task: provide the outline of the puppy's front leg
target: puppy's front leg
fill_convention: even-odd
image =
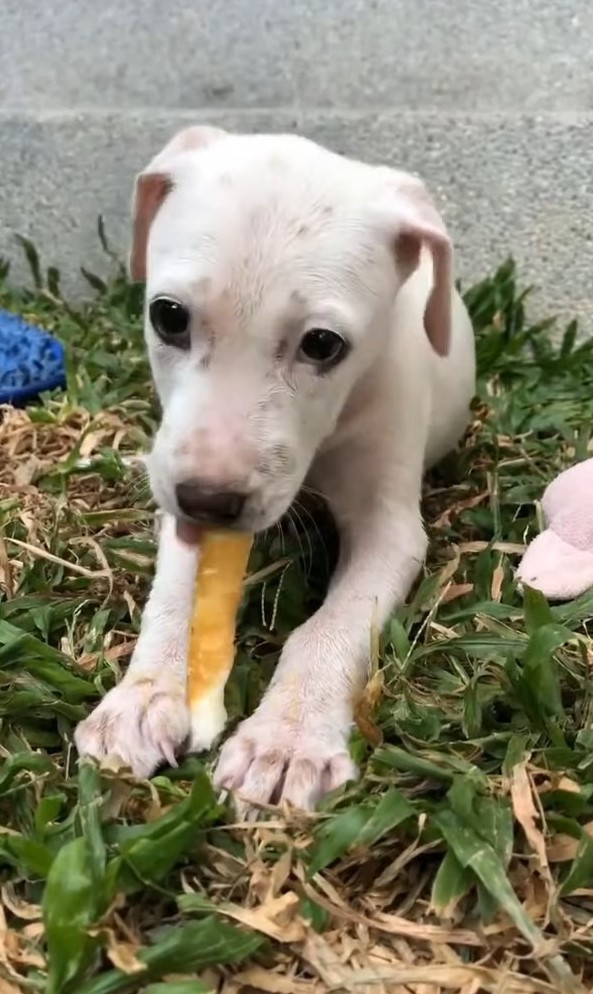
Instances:
[[[380,489],[366,499],[364,510],[358,505],[353,516],[341,513],[341,559],[324,605],[287,640],[274,678],[259,708],[224,746],[214,778],[219,786],[236,791],[241,799],[257,802],[287,800],[300,808],[310,808],[326,792],[357,775],[347,749],[356,699],[367,679],[373,623],[382,627],[396,604],[404,600],[420,568],[427,546],[419,509],[420,479],[413,501],[397,495],[386,500]]]
[[[87,719],[77,726],[74,739],[79,753],[101,759],[109,755],[116,756],[138,776],[149,776],[164,760],[174,765],[176,752],[183,744],[189,734],[189,717],[186,701],[186,670],[189,627],[193,601],[198,550],[177,539],[174,519],[165,514],[161,527],[155,577],[150,595],[144,611],[139,638],[128,669],[120,684],[110,691]]]

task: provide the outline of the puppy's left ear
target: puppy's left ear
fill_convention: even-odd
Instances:
[[[203,148],[225,137],[227,132],[209,126],[193,126],[185,129],[175,135],[172,139],[152,160],[136,179],[132,207],[132,245],[129,260],[129,270],[133,281],[142,281],[146,279],[146,253],[150,228],[155,217],[166,196],[173,186],[173,172],[177,158],[186,153]]]
[[[395,251],[398,267],[404,281],[419,264],[421,248],[424,244],[431,252],[433,267],[433,284],[427,302],[424,318],[425,331],[434,351],[441,356],[446,356],[449,351],[451,334],[453,282],[453,248],[443,221],[422,181],[411,175],[389,170],[391,203],[390,214],[396,230]]]

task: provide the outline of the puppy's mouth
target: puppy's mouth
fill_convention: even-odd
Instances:
[[[192,522],[178,517],[176,520],[176,532],[178,539],[188,545],[198,545],[206,531],[221,530],[236,532],[238,533],[252,531],[248,528],[241,528],[236,525],[231,527],[227,525],[224,526],[213,522],[205,523]]]
[[[190,517],[178,508],[174,513],[177,535],[179,539],[187,544],[193,545],[198,544],[205,532],[214,530],[241,533],[259,534],[276,525],[284,517],[296,496],[275,500],[273,505],[265,505],[259,506],[257,500],[248,503],[243,509],[239,516],[232,518],[223,518],[215,516],[203,515]]]
[[[321,540],[325,565],[331,560],[331,570],[336,565],[339,545],[335,520],[324,498],[315,491],[298,490],[293,501],[288,502],[275,517],[267,515],[265,520],[258,526],[236,522],[232,526],[217,524],[213,522],[200,522],[190,521],[181,517],[176,517],[176,531],[178,539],[189,546],[199,545],[207,531],[217,530],[221,529],[238,533],[250,533],[257,534],[265,531],[285,521],[299,532],[311,525],[315,536]],[[298,511],[293,515],[293,509],[296,505]]]
[[[264,532],[278,524],[296,498],[300,489],[293,480],[276,481],[276,487],[269,493],[266,486],[249,489],[214,491],[191,480],[172,486],[158,474],[151,480],[153,497],[162,510],[175,519],[177,537],[187,544],[196,545],[206,531],[222,531],[257,534]]]
[[[197,524],[193,524],[177,517],[176,522],[176,533],[178,539],[188,545],[198,545],[206,528]]]

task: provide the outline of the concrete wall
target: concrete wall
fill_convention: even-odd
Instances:
[[[126,249],[130,189],[134,174],[176,128],[201,119],[240,129],[297,130],[345,152],[420,172],[435,191],[456,241],[462,277],[469,281],[487,273],[510,252],[516,256],[525,279],[538,285],[540,309],[580,314],[593,331],[592,242],[593,229],[593,3],[584,0],[388,0],[86,0],[2,0],[0,10],[0,252],[15,257],[14,231],[33,237],[47,261],[58,264],[74,290],[80,263],[101,272],[106,266],[96,239],[96,214],[103,213],[114,244]]]

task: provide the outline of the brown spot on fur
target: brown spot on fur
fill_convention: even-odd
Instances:
[[[203,333],[211,344],[216,337],[235,333],[237,322],[232,296],[228,290],[223,290],[222,292],[203,306],[200,317]]]
[[[306,300],[304,294],[299,290],[295,290],[291,292],[290,303],[301,307],[306,304]]]
[[[308,225],[303,223],[299,227],[297,231],[297,237],[301,237],[304,236],[309,233],[310,229]]]
[[[275,352],[275,357],[278,362],[281,362],[285,357],[287,352],[288,346],[288,339],[284,338],[277,344]]]

